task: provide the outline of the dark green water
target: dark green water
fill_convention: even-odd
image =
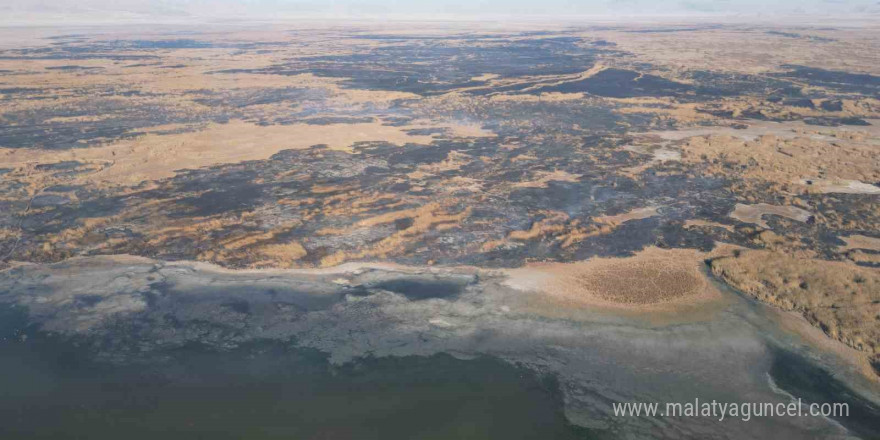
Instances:
[[[810,403],[823,403],[828,402],[845,403],[848,407],[848,415],[844,417],[831,417],[851,431],[865,439],[880,439],[880,407],[855,393],[827,371],[811,364],[802,357],[796,354],[782,350],[775,350],[773,354],[773,362],[769,373],[780,388]]]
[[[570,425],[564,417],[557,382],[490,357],[465,360],[444,356],[363,359],[340,367],[331,366],[322,352],[276,343],[260,343],[222,352],[201,347],[180,348],[134,362],[115,364],[97,361],[88,346],[27,330],[23,314],[5,309],[0,319],[0,439],[66,438],[75,439],[191,439],[196,438],[229,439],[561,439],[592,438],[587,431]]]

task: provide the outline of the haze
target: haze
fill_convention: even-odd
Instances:
[[[873,0],[817,0],[768,2],[759,0],[728,1],[698,0],[674,1],[627,0],[616,1],[604,0],[548,0],[539,2],[528,0],[490,0],[476,1],[454,0],[434,0],[422,2],[412,2],[400,0],[337,0],[333,1],[313,0],[50,0],[23,2],[15,0],[1,0],[0,5],[0,24],[19,25],[46,23],[87,23],[91,22],[225,20],[318,18],[322,19],[345,18],[370,19],[525,19],[594,17],[605,18],[691,16],[728,17],[777,17],[782,16],[841,17],[850,16],[863,18],[880,12],[880,3]]]

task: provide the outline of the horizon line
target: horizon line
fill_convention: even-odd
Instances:
[[[346,16],[322,14],[274,17],[258,16],[239,18],[234,17],[191,15],[175,17],[128,13],[107,14],[102,17],[88,18],[82,14],[25,13],[20,15],[12,14],[0,20],[0,27],[110,26],[117,25],[218,25],[281,24],[303,22],[323,22],[334,23],[357,22],[381,22],[404,23],[410,22],[433,23],[479,23],[483,22],[521,24],[575,24],[581,22],[634,24],[677,21],[682,23],[699,22],[706,24],[736,24],[776,22],[777,20],[792,21],[798,24],[813,20],[824,20],[816,24],[828,26],[827,20],[839,20],[851,25],[862,22],[880,28],[880,22],[874,20],[880,17],[880,12],[835,14],[801,13],[741,13],[677,12],[665,14],[650,13],[642,14],[622,13],[610,14],[546,15],[453,15],[424,14],[402,15],[352,15]]]

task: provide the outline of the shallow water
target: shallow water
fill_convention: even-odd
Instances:
[[[6,309],[3,314],[3,338],[0,344],[0,438],[87,438],[92,439],[151,438],[188,439],[209,434],[210,438],[387,439],[469,439],[596,438],[585,429],[572,426],[564,417],[559,387],[555,380],[489,357],[461,360],[448,355],[366,358],[340,366],[331,366],[320,351],[277,342],[255,342],[225,351],[194,345],[159,352],[137,362],[119,364],[97,361],[90,346],[26,330],[23,316]]]
[[[833,419],[842,424],[854,434],[869,438],[877,438],[880,434],[878,430],[878,415],[880,415],[880,406],[855,393],[826,370],[809,362],[798,354],[778,349],[773,355],[773,362],[769,373],[778,387],[808,402],[830,402],[845,403],[849,409],[847,417],[837,417]]]

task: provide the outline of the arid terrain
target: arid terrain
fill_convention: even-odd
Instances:
[[[431,23],[422,25],[317,25],[38,29],[31,32],[0,32],[0,301],[26,306],[45,330],[68,335],[111,335],[120,325],[135,333],[142,351],[196,341],[224,348],[254,338],[297,338],[346,360],[362,350],[341,354],[327,341],[280,322],[329,308],[343,297],[366,298],[392,291],[411,301],[452,297],[477,288],[499,304],[550,319],[572,319],[576,313],[655,314],[665,323],[725,306],[724,288],[802,317],[870,381],[880,382],[880,27],[844,27],[690,24],[487,27]],[[272,311],[262,322],[246,316],[268,311],[273,302],[237,294],[176,312],[165,300],[168,291],[249,282],[250,277],[286,280],[324,299]],[[125,327],[127,316],[175,327],[178,332]],[[454,320],[427,316],[428,328],[411,332],[454,331]],[[473,345],[449,343],[428,352],[467,352]],[[174,271],[194,267],[244,282]],[[129,353],[124,337],[103,347],[110,353]],[[396,354],[374,345],[387,333],[379,333],[363,352]]]

